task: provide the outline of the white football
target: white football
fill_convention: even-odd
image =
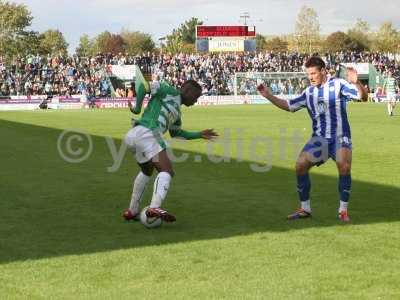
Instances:
[[[161,218],[157,217],[153,217],[151,218],[147,217],[146,212],[149,207],[148,205],[147,207],[143,208],[143,209],[140,214],[140,220],[143,225],[148,228],[153,228],[161,226],[163,222]]]

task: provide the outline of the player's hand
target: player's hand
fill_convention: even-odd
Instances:
[[[355,84],[358,82],[358,74],[356,70],[357,69],[355,69],[351,67],[350,67],[348,68],[347,69],[347,79],[350,83]]]
[[[131,112],[135,114],[134,108],[131,101],[132,100],[128,100],[128,106]]]
[[[208,140],[212,140],[219,136],[213,129],[206,129],[201,132],[202,138]]]
[[[131,110],[133,107],[131,100],[128,100],[128,106]]]
[[[268,89],[264,84],[261,84],[257,86],[257,89],[261,95],[267,98],[271,95]]]

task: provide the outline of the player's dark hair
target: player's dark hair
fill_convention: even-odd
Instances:
[[[202,88],[199,83],[194,80],[188,80],[183,83],[182,87],[187,85],[194,89],[198,90],[200,93],[202,90]]]
[[[311,56],[313,57],[309,58],[305,64],[305,67],[308,68],[312,67],[316,67],[320,70],[327,67],[324,61],[318,56]]]

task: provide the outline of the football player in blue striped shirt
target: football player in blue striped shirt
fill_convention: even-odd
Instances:
[[[296,164],[297,188],[300,200],[300,208],[287,218],[291,220],[311,217],[310,195],[311,185],[309,170],[314,166],[319,166],[331,158],[336,162],[339,175],[338,187],[340,200],[339,211],[339,219],[349,223],[348,206],[351,188],[351,175],[352,149],[351,132],[346,110],[346,103],[354,98],[367,102],[368,93],[358,79],[358,75],[355,69],[351,68],[347,69],[347,80],[333,77],[328,79],[325,63],[320,57],[313,56],[305,64],[307,74],[311,84],[299,97],[288,101],[274,96],[263,83],[257,87],[259,92],[276,106],[286,111],[295,112],[305,107],[312,121],[313,134],[299,155]]]

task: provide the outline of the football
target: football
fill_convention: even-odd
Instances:
[[[141,223],[147,228],[155,228],[161,226],[163,222],[161,218],[157,217],[147,217],[146,213],[148,208],[148,206],[144,208],[143,208],[142,212],[141,210],[140,219]]]

